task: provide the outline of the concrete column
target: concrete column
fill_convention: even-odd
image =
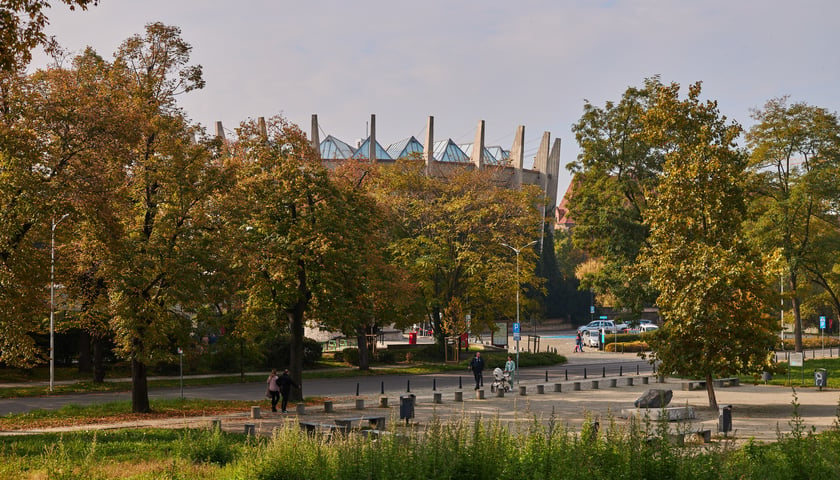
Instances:
[[[483,400],[485,397],[485,393],[483,389],[480,389],[475,391],[476,395],[476,399],[481,400]]]
[[[520,385],[519,388],[519,395],[521,396],[525,396],[527,395],[526,390],[527,392],[527,387],[524,385]]]
[[[333,402],[334,401],[325,401],[324,404],[324,413],[331,413],[334,411]]]
[[[484,166],[484,151],[485,145],[484,141],[485,137],[485,120],[480,120],[478,124],[475,140],[473,144],[470,162],[478,169],[482,169]]]
[[[562,384],[560,383],[555,383],[554,386],[554,392],[562,392]]]
[[[305,407],[306,407],[305,403],[301,402],[301,403],[296,404],[296,413],[299,415],[305,415]]]
[[[525,128],[523,124],[517,127],[511,152],[511,164],[515,171],[513,188],[520,189],[522,184],[522,172],[524,165],[524,134]]]
[[[217,137],[224,141],[225,140],[225,136],[223,126],[221,121],[217,121],[216,124],[216,137]]]
[[[264,117],[259,117],[258,120],[258,128],[260,135],[264,138],[262,139],[267,139],[267,127],[266,122]]]
[[[255,424],[246,424],[248,423],[244,424],[244,432],[246,436],[254,436],[255,434]]]
[[[375,114],[371,114],[370,121],[369,151],[368,157],[372,163],[376,163],[376,133]]]
[[[537,388],[537,394],[544,394],[545,392],[545,386],[542,384],[538,384],[536,388]]]
[[[434,143],[434,119],[433,115],[428,117],[424,147],[425,170],[428,177],[431,173],[431,169],[434,159],[433,155]]]
[[[257,419],[261,418],[261,414],[260,407],[258,406],[252,406],[251,409],[251,418]]]
[[[463,392],[459,390],[454,392],[454,401],[457,402],[463,402]]]
[[[544,191],[549,199],[549,203],[547,206],[547,212],[550,212],[552,217],[554,217],[553,212],[558,203],[558,180],[560,168],[561,138],[555,138],[552,148],[548,157],[547,166],[547,177]],[[552,221],[551,228],[553,229],[554,224]]]
[[[311,129],[310,138],[312,146],[316,153],[316,158],[320,160],[320,142],[319,127],[318,118],[317,114],[312,114],[311,119]]]
[[[544,132],[534,161],[534,168],[542,175],[547,175],[547,167],[549,154],[550,138],[550,132]]]
[[[383,395],[384,396],[380,396],[379,401],[379,407],[382,408],[388,408],[388,402],[389,404],[388,397]]]
[[[433,395],[433,403],[437,404],[441,404],[442,402],[442,393],[440,392],[434,392]]]
[[[498,388],[495,390],[496,396],[501,398],[504,397],[505,390],[502,388]]]
[[[363,398],[357,398],[355,401],[355,408],[358,410],[363,410],[365,407],[365,402]]]

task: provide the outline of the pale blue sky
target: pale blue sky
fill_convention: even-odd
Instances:
[[[428,115],[434,115],[436,138],[452,137],[458,143],[472,142],[478,120],[486,120],[486,142],[510,149],[517,124],[526,126],[527,167],[544,130],[562,139],[562,166],[574,160],[578,151],[570,126],[580,118],[584,98],[598,104],[618,99],[627,87],[641,85],[644,78],[659,74],[664,82],[687,84],[703,80],[705,97],[718,100],[722,113],[748,127],[750,110],[761,106],[769,99],[783,95],[834,111],[840,110],[840,57],[836,51],[840,42],[840,3],[835,0],[574,1],[556,0],[432,0],[414,1],[384,0],[242,0],[237,2],[213,0],[105,0],[85,12],[70,12],[58,2],[50,11],[50,31],[66,49],[78,52],[88,44],[108,59],[124,38],[142,32],[145,24],[156,21],[181,27],[183,38],[193,46],[193,62],[203,65],[207,88],[182,96],[181,103],[191,118],[211,129],[218,119],[231,131],[243,119],[282,114],[308,132],[310,115],[317,112],[324,132],[350,143],[365,136],[370,113],[377,114],[377,137],[383,146],[414,134],[421,139]],[[570,179],[564,168],[559,183],[561,196]]]

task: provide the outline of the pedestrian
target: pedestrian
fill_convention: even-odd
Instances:
[[[516,367],[516,365],[511,356],[509,355],[505,364],[504,372],[507,374],[510,380],[511,384],[513,384]]]
[[[574,351],[575,353],[579,352],[583,353],[583,343],[581,333],[579,330],[577,333],[576,339],[576,343]]]
[[[277,383],[278,376],[276,368],[272,370],[267,380],[268,386],[266,393],[266,396],[270,398],[271,402],[271,412],[276,412],[277,411],[276,407],[280,397],[280,389]]]
[[[287,413],[287,408],[288,400],[290,393],[290,388],[293,387],[300,389],[299,385],[294,382],[290,376],[288,369],[285,369],[282,374],[278,377],[276,382],[278,386],[280,393],[282,397],[281,410],[282,413]]]
[[[481,352],[476,352],[475,356],[474,356],[469,365],[469,369],[473,372],[476,384],[474,389],[477,390],[483,385],[483,378],[484,360],[481,356]]]

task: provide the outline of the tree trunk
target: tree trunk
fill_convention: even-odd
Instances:
[[[103,383],[105,378],[104,357],[104,350],[106,346],[105,342],[100,338],[95,338],[92,343],[93,343],[93,383]]]
[[[78,371],[81,373],[92,373],[91,352],[91,336],[89,332],[85,331],[81,331],[79,335],[79,342],[78,346],[79,350],[78,365]]]
[[[718,409],[718,405],[716,399],[713,381],[713,377],[711,374],[707,374],[705,378],[706,384],[707,393],[709,402],[709,407],[716,410]]]
[[[298,302],[295,308],[287,312],[290,328],[291,335],[289,367],[290,375],[293,381],[302,388],[290,390],[290,400],[299,401],[303,398],[302,389],[303,350],[304,330],[304,323],[302,302]]]
[[[151,411],[148,394],[147,376],[146,365],[133,357],[131,361],[132,381],[132,390],[131,394],[132,400],[132,413],[150,413]]]
[[[794,318],[794,324],[795,352],[803,352],[802,336],[803,332],[800,305],[796,288],[797,288],[797,274],[792,272],[789,277],[789,286],[791,293],[791,301]]]
[[[357,329],[357,339],[359,354],[359,370],[369,370],[370,364],[370,358],[368,346],[367,344],[366,327],[360,325]]]

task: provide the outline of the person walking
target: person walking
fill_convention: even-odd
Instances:
[[[577,333],[575,346],[574,353],[583,352],[583,343],[581,333],[579,330]]]
[[[279,386],[277,382],[278,377],[276,368],[272,370],[267,380],[268,386],[267,391],[267,395],[270,399],[271,403],[271,412],[277,412],[276,406],[279,401],[280,397],[280,390]]]
[[[474,356],[469,365],[470,370],[473,372],[476,384],[475,385],[475,390],[478,390],[483,384],[483,378],[484,360],[481,356],[481,352],[476,352],[475,356]]]
[[[282,374],[278,377],[276,382],[282,397],[281,408],[281,413],[287,413],[287,406],[291,387],[300,388],[292,379],[289,374],[289,370],[285,369]]]
[[[514,378],[516,367],[516,363],[513,361],[511,356],[508,356],[505,365],[504,372],[509,375],[511,386],[514,382]]]

